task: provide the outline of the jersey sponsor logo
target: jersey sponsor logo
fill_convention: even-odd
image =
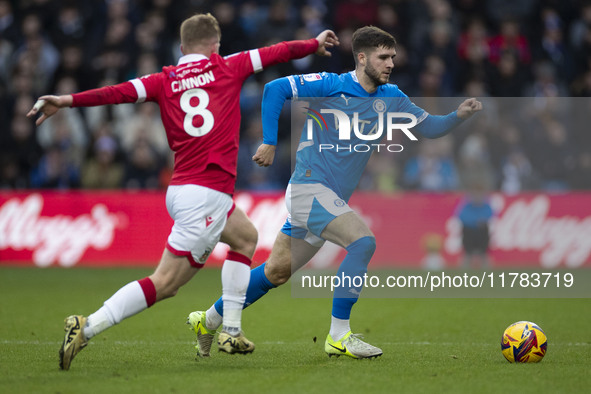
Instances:
[[[199,67],[194,67],[192,66],[196,63],[188,63],[178,67],[177,68],[175,73],[177,78],[183,78],[188,74],[190,73],[197,74],[203,73],[206,69],[210,68],[212,65],[211,61],[209,61],[205,64],[200,64]]]
[[[311,73],[313,74],[306,74],[302,76],[303,80],[307,82],[312,82],[320,80],[322,80],[322,78],[320,74],[316,73]]]
[[[208,72],[187,78],[179,80],[171,81],[171,88],[173,92],[179,92],[199,87],[210,83],[216,80],[212,70]]]

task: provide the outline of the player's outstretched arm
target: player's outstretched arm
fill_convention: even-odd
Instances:
[[[319,44],[318,48],[315,53],[320,56],[331,56],[332,54],[328,49],[332,48],[336,46],[340,45],[337,35],[333,31],[329,30],[325,30],[319,34],[316,38]]]
[[[41,96],[37,101],[32,109],[26,115],[30,118],[36,116],[40,111],[42,114],[36,121],[37,126],[41,125],[46,119],[50,117],[56,113],[62,108],[71,106],[73,100],[72,95],[64,95],[58,96],[49,95],[45,96]]]
[[[467,99],[460,104],[457,110],[457,116],[464,120],[468,118],[478,111],[482,110],[483,107],[481,102],[474,98],[469,98],[471,99]]]
[[[268,167],[273,163],[275,154],[276,146],[262,143],[257,150],[255,154],[251,159],[261,167]]]

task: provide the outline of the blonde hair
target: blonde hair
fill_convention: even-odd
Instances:
[[[182,45],[187,48],[192,48],[198,45],[205,44],[214,39],[221,40],[221,33],[218,22],[214,16],[209,13],[206,14],[197,14],[183,21],[180,28],[180,36]]]

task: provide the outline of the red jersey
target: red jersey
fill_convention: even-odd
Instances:
[[[304,41],[283,42],[272,46],[239,53],[224,58],[215,53],[208,58],[200,54],[191,54],[181,57],[176,66],[163,67],[162,72],[149,75],[120,84],[74,94],[72,107],[151,101],[159,103],[163,125],[166,131],[169,145],[175,154],[174,171],[170,185],[196,184],[226,193],[232,194],[234,190],[239,142],[240,110],[239,101],[242,84],[251,75],[270,65],[305,56],[315,52],[318,46],[316,38]]]

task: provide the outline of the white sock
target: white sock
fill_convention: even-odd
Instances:
[[[217,311],[214,305],[212,305],[206,312],[206,322],[205,324],[207,329],[212,330],[217,330],[222,323],[223,319],[223,318]]]
[[[337,318],[331,315],[331,325],[329,334],[334,341],[338,341],[344,337],[350,330],[350,319],[345,319],[347,320]]]
[[[112,297],[107,300],[101,308],[89,316],[86,324],[84,328],[84,333],[87,339],[89,339],[126,318],[134,315],[146,309],[148,305],[143,290],[137,280],[124,286],[115,293]]]
[[[223,293],[222,297],[223,303],[223,330],[227,332],[231,335],[238,335],[241,330],[241,316],[243,307],[246,297],[246,293],[250,278],[250,266],[241,262],[230,260],[225,260],[222,270],[222,283]]]

